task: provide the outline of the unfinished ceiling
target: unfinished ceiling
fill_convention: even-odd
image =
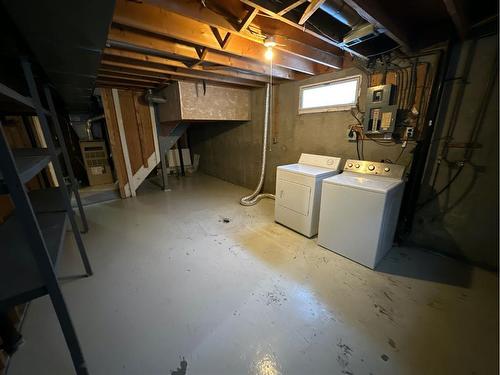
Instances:
[[[275,42],[272,71],[275,80],[296,80],[342,68],[345,54],[365,60],[371,56],[400,47],[410,50],[416,46],[414,24],[404,21],[404,17],[411,18],[412,10],[406,11],[395,1],[368,2],[360,0],[254,0],[117,0],[113,19],[98,75],[98,87],[133,87],[141,89],[165,86],[172,80],[196,80],[248,87],[261,87],[269,80],[271,65],[265,60],[266,38],[272,37]],[[437,39],[445,39],[452,25],[443,0],[425,0],[426,9],[434,4],[434,11],[427,17],[444,29],[439,31]],[[404,15],[398,19],[397,12]]]

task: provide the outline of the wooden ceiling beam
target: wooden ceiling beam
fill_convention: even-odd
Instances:
[[[259,10],[255,8],[249,10],[238,29],[238,32],[242,32],[245,31],[252,22],[259,12]]]
[[[299,21],[299,25],[304,25],[304,24],[316,11],[324,2],[326,0],[310,0],[309,4],[302,15]]]
[[[171,59],[178,59],[188,62],[199,60],[199,56],[193,47],[187,45],[174,42],[162,38],[158,38],[128,30],[123,30],[112,27],[109,32],[108,37],[108,44],[112,46],[114,41],[122,44],[120,49],[124,49],[123,44],[133,45],[140,49],[144,49],[149,51],[154,50],[154,55]],[[227,66],[261,74],[270,74],[270,68],[268,64],[264,64],[237,56],[232,56],[218,51],[208,50],[205,59],[206,62]],[[289,69],[273,66],[273,76],[286,79],[297,79],[302,77]]]
[[[218,39],[213,37],[213,31],[210,27],[216,27],[232,33],[223,50],[235,55],[255,60],[265,64],[265,47],[260,39],[247,32],[241,32],[229,21],[214,23],[210,23],[215,17],[201,21],[195,17],[189,18],[195,11],[194,6],[198,11],[201,7],[197,4],[185,2],[169,1],[162,1],[160,7],[142,3],[138,3],[124,0],[118,0],[116,6],[113,19],[114,23],[136,29],[145,31],[191,44],[207,47],[213,50],[222,50],[221,44]],[[342,57],[322,51],[321,57],[325,59],[320,63],[317,57],[302,56],[292,51],[295,42],[283,47],[276,48],[273,60],[274,65],[294,70],[306,74],[313,75],[326,72],[331,67],[340,68],[342,64]],[[188,8],[181,14],[171,11],[170,6],[177,10],[181,5]],[[311,56],[317,51],[311,47]],[[223,16],[217,15],[223,20]],[[255,15],[259,12],[257,8]],[[246,23],[243,19],[242,25]]]
[[[175,60],[154,56],[150,56],[134,52],[106,48],[101,63],[115,65],[121,63],[116,60],[125,61],[127,66],[141,69],[145,66],[149,66],[148,71],[160,73],[163,71],[150,67],[151,64],[167,69],[171,67],[180,68],[185,68],[185,64]],[[232,70],[232,68],[224,66],[196,66],[190,69],[196,71],[217,70],[217,74],[229,77],[259,82],[269,82],[269,77],[265,75],[245,73]],[[223,69],[227,67],[227,71]]]
[[[110,87],[117,87],[138,88],[142,88],[144,89],[149,88],[153,88],[157,85],[156,84],[152,84],[140,83],[132,81],[129,81],[125,79],[105,78],[98,78],[96,81],[96,86],[99,87],[105,86]]]
[[[262,5],[261,6],[262,1],[258,0],[239,0],[243,3],[251,7],[259,9],[260,12],[266,14],[271,17],[288,25],[298,29],[304,32],[333,46],[346,51],[353,55],[357,56],[361,58],[366,59],[366,57],[359,53],[353,50],[341,45],[341,43],[336,41],[329,37],[306,27],[284,17],[273,11],[268,9]]]
[[[108,78],[125,79],[129,81],[132,81],[146,83],[152,83],[154,84],[162,82],[165,79],[155,79],[145,78],[127,74],[123,72],[117,71],[107,71],[99,70],[98,73],[98,78],[102,78],[106,79]]]
[[[210,72],[206,72],[199,70],[193,70],[188,68],[167,66],[150,61],[130,59],[128,63],[112,61],[107,60],[107,55],[105,54],[103,58],[103,63],[107,66],[112,66],[125,71],[128,69],[134,69],[137,71],[143,70],[144,71],[153,71],[168,76],[166,77],[187,78],[232,84],[251,87],[261,87],[265,84],[262,82],[252,81],[240,78],[230,77]]]
[[[297,0],[277,13],[277,15],[282,16],[287,13],[301,5],[307,1],[308,0]]]
[[[125,67],[117,65],[113,62],[108,63],[108,61],[102,60],[99,69],[100,72],[122,72],[127,75],[147,78],[151,78],[160,80],[166,78],[165,74],[159,72],[149,71],[141,69],[137,69],[133,66],[129,66]]]
[[[407,50],[411,50],[411,44],[408,36],[408,32],[394,22],[393,20],[382,7],[381,5],[374,1],[368,0],[344,0],[346,4],[352,8],[363,18],[370,23],[376,26],[377,28],[385,30],[385,34],[395,41],[401,46]]]

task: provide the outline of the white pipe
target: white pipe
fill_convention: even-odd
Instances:
[[[269,123],[270,101],[270,90],[271,85],[267,82],[266,89],[265,105],[264,124],[263,144],[262,151],[262,160],[260,178],[258,185],[252,194],[245,196],[240,199],[240,204],[246,206],[250,206],[255,205],[259,201],[264,198],[275,199],[275,195],[267,193],[259,194],[263,186],[265,174],[267,152],[268,132]]]

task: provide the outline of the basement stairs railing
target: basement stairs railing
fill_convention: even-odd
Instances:
[[[23,109],[37,115],[40,123],[47,147],[18,150],[11,150],[0,120],[0,193],[9,193],[15,207],[14,214],[4,223],[0,225],[0,311],[4,311],[12,306],[25,303],[44,295],[49,295],[64,335],[73,363],[76,374],[87,375],[88,371],[75,329],[61,290],[57,275],[57,264],[63,246],[68,220],[87,276],[93,275],[71,203],[71,191],[76,196],[85,232],[87,225],[74,177],[49,87],[44,87],[45,98],[50,110],[43,108],[29,61],[23,60],[22,66],[31,97],[27,97],[0,83],[0,97],[7,100],[15,108],[22,104]],[[28,192],[25,184],[47,167],[52,162],[59,187]],[[61,152],[69,176],[70,186],[66,185],[59,159]],[[56,148],[49,124],[49,118],[54,128],[60,145]]]

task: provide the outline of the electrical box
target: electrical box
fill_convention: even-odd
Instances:
[[[394,131],[398,107],[395,103],[395,86],[391,84],[369,87],[367,91],[366,108],[364,123],[364,134],[372,134],[391,135]]]

